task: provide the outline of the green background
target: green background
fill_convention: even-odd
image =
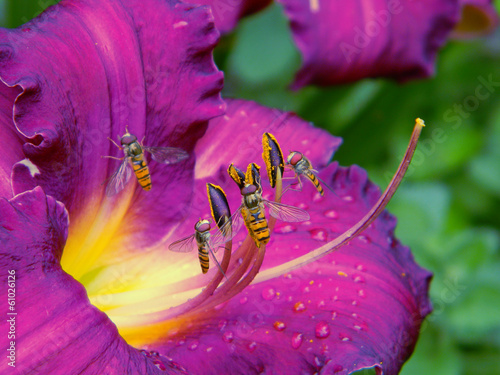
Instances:
[[[481,77],[500,83],[500,31],[486,38],[469,41],[451,41],[439,54],[436,74],[433,78],[400,85],[388,80],[366,80],[353,84],[329,88],[308,87],[293,93],[287,88],[300,64],[300,56],[292,41],[286,21],[279,6],[273,6],[241,22],[235,32],[223,37],[215,53],[216,63],[226,73],[224,96],[251,99],[266,105],[296,112],[304,118],[344,139],[343,145],[334,158],[343,165],[358,164],[367,170],[372,179],[384,189],[396,169],[407,145],[415,117],[421,117],[427,122],[411,169],[388,208],[399,219],[396,233],[402,242],[410,246],[418,262],[435,274],[430,293],[435,311],[426,320],[415,352],[401,372],[405,375],[421,374],[438,375],[489,375],[500,374],[500,199],[500,98],[497,86],[487,99],[473,99]],[[15,27],[40,13],[45,7],[58,1],[51,0],[0,0],[0,26]],[[458,104],[468,109],[455,119],[450,116]]]

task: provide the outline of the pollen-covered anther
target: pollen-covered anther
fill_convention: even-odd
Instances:
[[[264,133],[262,138],[262,142],[263,150],[262,157],[265,163],[267,172],[271,187],[275,187],[277,182],[278,174],[278,169],[281,173],[281,176],[283,176],[284,170],[284,158],[280,147],[275,137],[270,133]]]

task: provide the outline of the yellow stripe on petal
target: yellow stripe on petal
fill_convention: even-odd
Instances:
[[[86,205],[88,211],[77,217],[76,222],[71,223],[67,242],[63,252],[61,263],[64,270],[78,280],[87,273],[95,269],[98,265],[97,261],[109,248],[109,244],[113,241],[115,241],[123,219],[130,205],[135,187],[131,182],[120,194],[113,198],[105,198],[101,202],[101,197],[92,199]],[[93,207],[98,207],[98,210]]]

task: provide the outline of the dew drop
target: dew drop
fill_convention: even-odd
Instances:
[[[166,366],[159,360],[153,360],[154,365],[159,369],[162,371],[166,371]]]
[[[322,361],[316,356],[314,358],[315,365],[319,368],[321,368],[323,365]]]
[[[310,142],[309,141],[308,139],[304,139],[301,141],[302,145],[306,145]]]
[[[242,305],[247,303],[248,302],[248,298],[245,296],[243,297],[241,297],[240,300],[240,304],[242,304]]]
[[[300,207],[299,208],[304,210],[308,210],[309,206],[306,204],[302,202],[296,207]]]
[[[225,331],[222,336],[224,342],[229,343],[231,343],[234,339],[234,333],[231,331]]]
[[[344,342],[350,341],[351,339],[348,335],[341,333],[339,333],[339,339]]]
[[[357,306],[358,305],[358,301],[354,300],[353,299],[352,304],[353,306]]]
[[[226,328],[228,321],[223,319],[219,321],[218,326],[219,330],[222,331]]]
[[[298,349],[301,345],[303,341],[303,334],[297,332],[293,334],[291,340],[291,345],[293,349]]]
[[[309,230],[311,236],[314,240],[326,242],[327,240],[327,231],[324,229],[320,228],[316,228],[316,229]]]
[[[358,290],[358,294],[359,296],[364,298],[365,297],[366,297],[365,291],[363,289],[359,289],[361,290]]]
[[[159,357],[159,352],[157,351],[150,351],[150,356],[155,358]],[[184,340],[179,340],[182,341]]]
[[[264,300],[269,301],[273,300],[276,294],[276,292],[274,288],[270,287],[263,289],[261,295]]]
[[[306,310],[306,308],[305,304],[301,302],[298,302],[293,306],[292,310],[295,312],[302,312]]]
[[[198,348],[199,344],[198,340],[193,341],[190,345],[189,343],[188,349],[192,351],[196,350]]]
[[[333,373],[337,373],[343,370],[343,366],[342,366],[338,364],[337,364],[333,366]]]
[[[273,325],[273,326],[276,330],[281,332],[281,331],[285,330],[286,326],[286,324],[284,322],[280,321],[275,321]]]
[[[327,338],[330,334],[330,329],[328,323],[324,322],[326,321],[322,321],[318,323],[315,328],[315,336],[318,338]]]
[[[353,275],[353,281],[356,283],[365,283],[365,279],[362,276],[358,275]]]
[[[368,243],[367,244],[371,242],[369,238],[370,237],[368,237],[364,235],[360,235],[356,238],[360,241],[364,243]]]
[[[323,198],[319,192],[315,192],[313,195],[312,200],[313,202],[317,203],[323,200]]]
[[[150,353],[146,350],[142,349],[140,351],[141,354],[147,357],[150,357]]]
[[[357,270],[365,272],[366,270],[366,269],[363,265],[359,264],[356,266],[356,268]]]
[[[277,233],[284,234],[292,233],[296,231],[297,229],[296,227],[290,224],[286,224],[279,227],[275,228],[275,232]]]
[[[320,309],[326,306],[326,302],[323,300],[322,300],[318,302],[317,307]]]
[[[325,217],[326,217],[330,219],[337,219],[339,215],[338,215],[337,211],[333,210],[328,210],[324,212]]]
[[[345,196],[342,198],[342,199],[347,202],[351,202],[355,199],[351,196],[349,195]]]
[[[257,343],[253,341],[254,342],[252,342],[247,345],[247,349],[250,353],[254,352],[257,346]]]

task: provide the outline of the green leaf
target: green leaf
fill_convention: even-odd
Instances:
[[[292,41],[286,19],[278,6],[271,6],[263,12],[242,22],[236,34],[234,48],[229,60],[229,74],[233,74],[246,85],[256,86],[270,81],[289,82],[297,66],[298,60],[298,53]]]
[[[404,366],[400,374],[403,375],[461,375],[462,362],[459,354],[453,344],[452,340],[445,334],[430,324],[426,324],[426,328],[422,331],[414,353],[408,362]]]

